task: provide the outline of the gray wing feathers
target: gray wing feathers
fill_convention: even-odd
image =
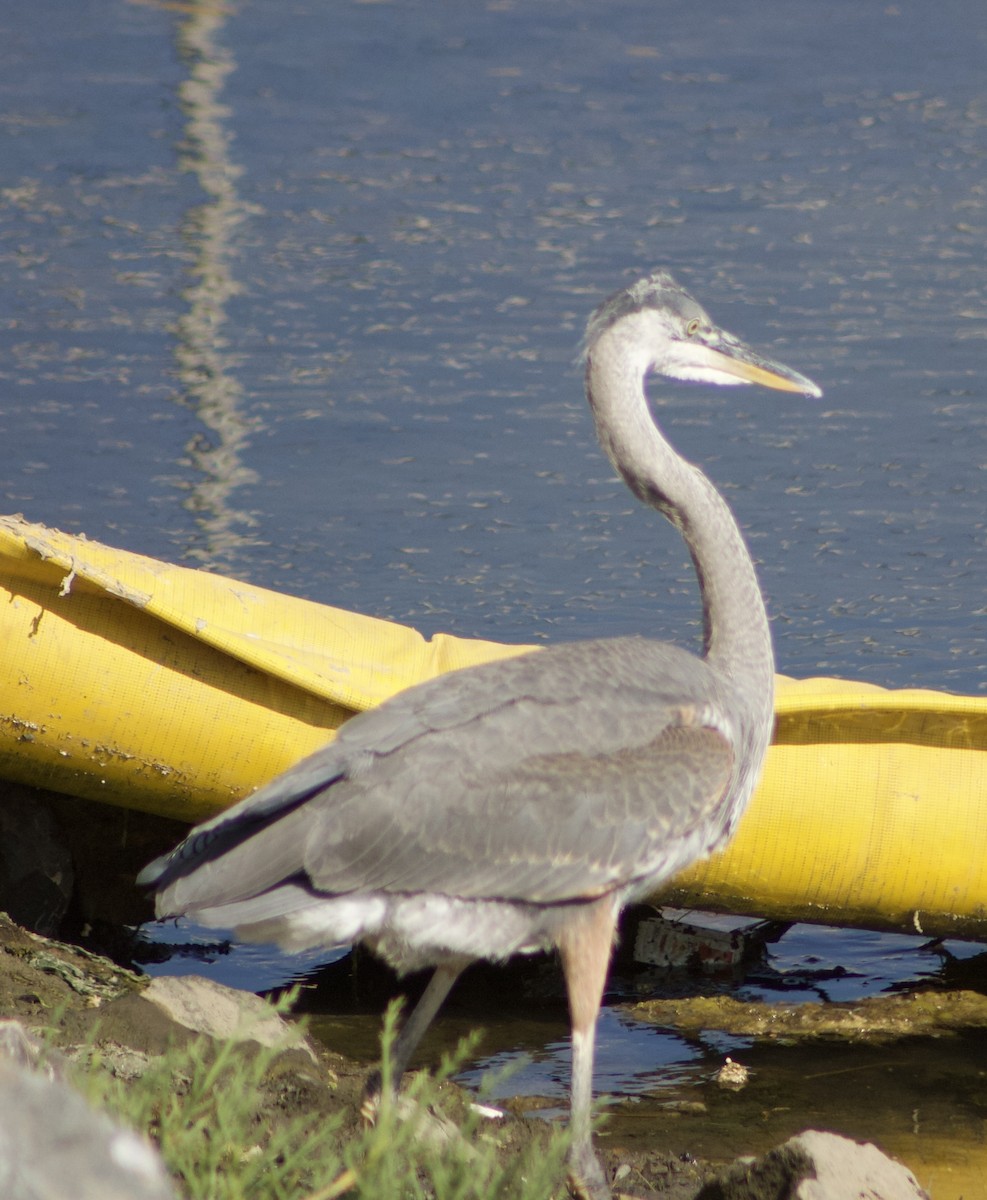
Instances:
[[[337,739],[210,824],[224,841],[223,854],[191,858],[159,897],[159,912],[237,901],[303,874],[317,890],[332,893],[378,890],[552,902],[602,892],[642,875],[660,873],[673,841],[690,838],[715,809],[731,779],[734,759],[729,728],[732,699],[702,661],[668,644],[632,638],[575,644],[457,672],[412,689],[344,726]]]
[[[361,797],[362,822],[345,822],[349,835],[343,840],[332,837],[335,812],[326,804],[307,839],[304,869],[316,887],[325,891],[374,890],[441,893],[466,898],[495,898],[547,903],[599,894],[643,876],[656,877],[675,859],[674,842],[690,838],[715,809],[729,782],[734,754],[720,732],[706,728],[668,726],[648,742],[617,753],[594,755],[579,751],[530,757],[516,767],[480,781],[465,771],[455,781],[455,793],[464,803],[437,811],[425,809],[403,788],[407,804],[397,809],[387,804],[387,791]]]

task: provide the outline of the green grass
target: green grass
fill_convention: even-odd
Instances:
[[[124,1082],[110,1073],[94,1045],[82,1056],[80,1084],[90,1099],[158,1144],[180,1194],[188,1200],[391,1200],[546,1200],[564,1195],[566,1132],[548,1127],[520,1130],[512,1120],[492,1121],[478,1114],[448,1082],[470,1051],[467,1043],[445,1059],[435,1073],[415,1073],[406,1084],[400,1104],[383,1103],[373,1128],[362,1128],[348,1111],[290,1116],[271,1111],[269,1102],[282,1048],[269,1049],[200,1037],[153,1060],[142,1077]],[[397,1021],[397,1005],[386,1016],[382,1040],[383,1062],[387,1063]]]

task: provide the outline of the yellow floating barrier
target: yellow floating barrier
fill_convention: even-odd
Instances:
[[[0,777],[192,822],[218,811],[328,740],[343,721],[406,687],[449,670],[534,649],[439,635],[428,641],[412,629],[129,553],[11,517],[0,517]],[[760,788],[728,850],[678,878],[671,900],[734,912],[970,937],[987,935],[987,700],[922,691],[893,691],[831,679],[796,681],[778,677],[776,734]]]
[[[777,677],[776,727],[760,785],[727,850],[677,876],[672,902],[793,921],[802,920],[950,937],[987,938],[987,699],[922,690],[887,690],[876,686],[825,678],[798,681]]]
[[[8,516],[0,518],[0,777],[195,823],[222,809],[325,742],[346,719],[417,682],[469,664],[521,653],[525,649],[440,635],[428,641],[412,629],[122,551]]]

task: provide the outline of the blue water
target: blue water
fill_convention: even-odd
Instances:
[[[672,266],[725,325],[819,380],[827,394],[819,404],[752,391],[665,387],[661,416],[680,449],[707,465],[747,526],[774,616],[780,669],[977,692],[983,687],[984,385],[980,367],[987,328],[983,261],[987,14],[977,2],[870,6],[779,1],[755,6],[666,4],[386,5],[254,2],[221,18],[202,38],[193,18],[142,4],[68,5],[51,1],[1,15],[4,190],[0,202],[6,316],[0,328],[1,435],[17,449],[0,468],[5,507],[130,549],[204,564],[267,585],[435,629],[521,641],[642,630],[694,640],[697,614],[689,567],[672,532],[635,508],[594,447],[575,358],[584,317],[602,295],[654,263]],[[188,367],[179,374],[176,331],[202,260],[225,277],[208,325],[220,382],[220,430]],[[201,205],[221,216],[210,243],[195,228]],[[199,146],[197,104],[219,137]]]

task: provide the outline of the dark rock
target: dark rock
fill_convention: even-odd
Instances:
[[[58,932],[72,896],[74,877],[71,855],[63,843],[44,792],[6,782],[0,794],[0,910],[6,911],[18,924],[48,937]]]

